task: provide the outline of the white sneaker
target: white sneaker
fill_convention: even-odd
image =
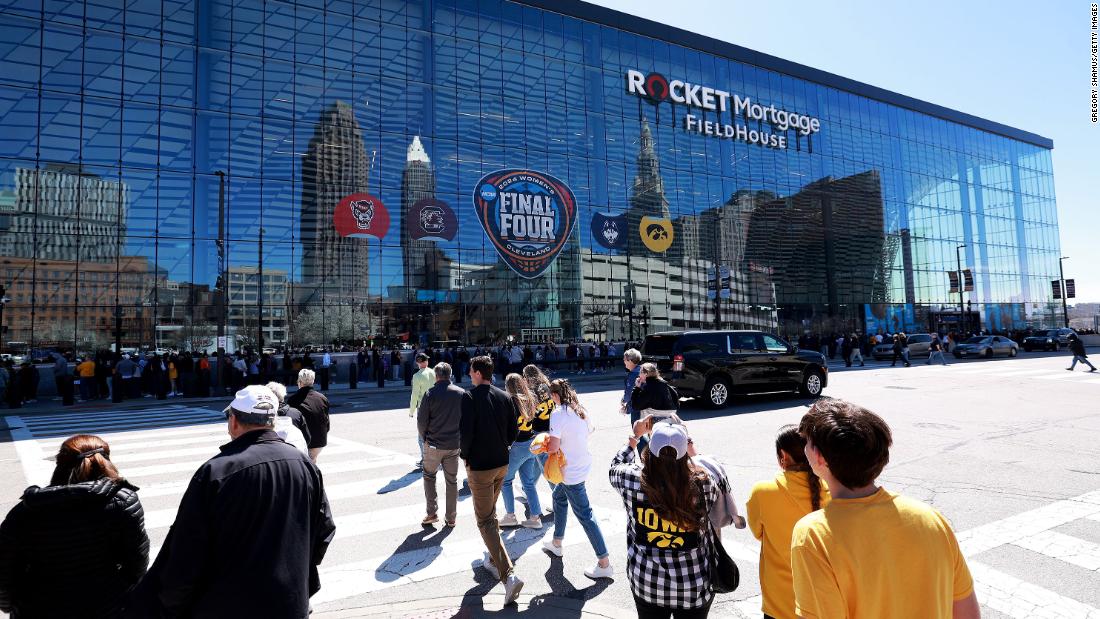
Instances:
[[[504,605],[510,605],[516,601],[524,585],[523,581],[514,575],[508,577],[504,584],[505,590],[505,596]]]
[[[600,567],[598,562],[593,567],[584,571],[584,574],[588,577],[595,580],[601,578],[612,578],[614,574],[614,569],[609,563],[607,567]]]
[[[499,572],[495,566],[494,566],[488,553],[485,553],[482,560],[481,567],[487,571],[494,579],[498,581],[500,580],[500,576]]]
[[[520,525],[514,513],[507,513],[498,523],[500,527],[515,527]]]
[[[554,544],[552,539],[548,539],[543,542],[542,547],[544,550],[558,557],[563,557],[563,551],[562,547]]]
[[[531,517],[520,523],[523,527],[527,528],[536,529],[540,529],[543,527],[543,523],[541,519],[537,515]]]

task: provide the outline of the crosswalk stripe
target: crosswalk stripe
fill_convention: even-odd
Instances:
[[[179,446],[199,443],[224,444],[231,440],[222,424],[214,428],[209,428],[207,432],[197,433],[192,436],[172,439],[156,440],[108,441],[112,448],[113,453],[132,448],[157,448]]]
[[[129,467],[119,471],[128,479],[173,473],[186,472],[191,473],[211,457],[218,453],[217,447],[212,447],[205,451],[209,454],[206,458],[172,463],[149,465],[138,467]],[[357,450],[353,446],[329,446],[324,453],[332,454],[341,453],[351,453]],[[320,467],[323,473],[325,469],[322,463]]]
[[[1095,543],[1051,530],[1047,530],[1015,541],[1014,545],[1030,550],[1061,561],[1082,567],[1093,571],[1100,570],[1100,544]]]
[[[1000,613],[1016,619],[1100,619],[1100,610],[1072,599],[1024,581],[981,563],[970,561],[968,565],[975,583],[975,592],[980,603]]]
[[[1083,372],[1067,372],[1063,369],[1061,374],[1053,374],[1035,377],[1045,380],[1060,381],[1083,382],[1090,382],[1097,377],[1095,373]]]
[[[33,418],[26,418],[28,426],[35,429],[50,430],[58,427],[77,426],[86,427],[90,426],[103,427],[113,427],[151,422],[160,422],[173,419],[190,418],[198,420],[216,420],[225,419],[221,413],[214,414],[209,410],[197,411],[186,409],[174,409],[168,411],[158,412],[154,415],[130,416],[122,416],[100,419],[85,417],[75,412],[67,418],[44,420]]]
[[[118,464],[125,464],[136,462],[174,458],[187,456],[204,455],[211,457],[217,453],[217,445],[205,445],[198,447],[191,447],[168,450],[159,450],[134,453],[129,453],[116,447],[112,447],[112,461]]]
[[[1010,544],[1041,532],[1100,512],[1100,491],[1095,491],[1073,498],[1059,501],[1019,514],[965,531],[957,536],[964,555],[973,556],[1005,544]]]
[[[120,423],[114,424],[78,424],[60,425],[56,427],[46,428],[30,426],[30,428],[38,438],[53,438],[78,434],[85,434],[94,433],[102,437],[101,431],[106,430],[126,431],[140,429],[195,425],[201,423],[213,423],[214,419],[206,421],[196,419],[190,416],[175,417],[152,420]]]
[[[207,423],[198,423],[187,426],[179,426],[162,429],[142,429],[138,431],[122,431],[110,433],[98,433],[99,436],[113,445],[117,442],[121,443],[132,442],[139,443],[153,436],[164,437],[173,437],[207,433],[211,433],[216,428],[224,431],[226,425],[222,422],[217,424]]]
[[[148,409],[142,410],[106,411],[82,411],[71,409],[63,413],[36,415],[32,416],[34,420],[45,420],[52,421],[72,419],[76,417],[84,419],[102,419],[118,417],[139,417],[148,413]],[[181,405],[170,405],[155,408],[156,410],[166,412],[174,410],[185,410],[191,408]]]

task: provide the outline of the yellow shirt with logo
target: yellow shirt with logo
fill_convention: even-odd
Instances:
[[[857,499],[834,499],[823,509],[806,515],[795,526],[792,537],[792,563],[797,616],[807,619],[951,619],[953,602],[968,597],[973,591],[973,581],[951,526],[941,514],[923,502],[880,489],[875,494]]]
[[[761,543],[759,573],[763,600],[762,611],[775,619],[795,619],[794,596],[791,568],[791,534],[796,523],[812,510],[808,472],[780,471],[773,480],[757,482],[752,489],[747,502],[747,516],[749,529]],[[826,505],[829,499],[828,488],[819,479],[821,506]]]

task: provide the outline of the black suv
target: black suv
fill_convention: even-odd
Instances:
[[[710,407],[719,408],[726,406],[732,393],[753,393],[787,391],[798,391],[807,396],[819,396],[827,384],[828,369],[825,357],[818,352],[800,350],[775,335],[751,330],[727,331],[679,331],[655,333],[646,337],[642,351],[643,361],[655,363],[664,378],[685,397],[701,397]]]

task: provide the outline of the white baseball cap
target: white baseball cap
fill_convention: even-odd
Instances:
[[[227,416],[233,412],[241,422],[256,425],[270,425],[277,415],[279,404],[277,398],[271,389],[263,385],[250,385],[237,392],[233,401],[223,411]]]
[[[659,456],[661,451],[664,447],[671,447],[675,451],[677,460],[681,459],[688,454],[689,437],[686,426],[679,424],[663,421],[654,424],[650,437],[648,448],[652,454]]]

